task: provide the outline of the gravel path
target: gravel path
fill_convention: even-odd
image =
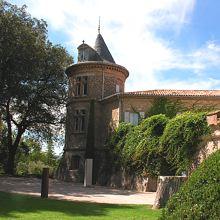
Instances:
[[[142,193],[138,192],[129,190],[122,190],[99,186],[85,187],[81,184],[77,184],[69,182],[66,182],[50,179],[49,194],[49,198],[62,199],[76,201],[82,201],[99,203],[120,204],[148,204],[152,205],[154,203],[155,195],[157,193],[151,192]],[[12,177],[0,177],[0,191],[10,192],[23,194],[27,194],[31,195],[40,196],[41,186],[41,180],[36,178],[26,178],[18,177],[20,178]]]

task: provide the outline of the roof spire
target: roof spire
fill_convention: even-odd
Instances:
[[[99,15],[99,19],[98,30],[98,34],[100,34],[100,17]]]

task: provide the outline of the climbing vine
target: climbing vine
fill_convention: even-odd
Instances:
[[[111,170],[122,169],[128,172],[144,175],[156,176],[161,175],[170,175],[179,174],[187,171],[195,155],[199,148],[203,136],[209,134],[209,128],[206,121],[206,117],[205,113],[197,113],[187,112],[170,119],[166,116],[161,114],[152,116],[143,120],[138,126],[132,126],[131,124],[121,123],[111,136],[106,144],[108,150],[109,158],[108,163],[111,164]]]
[[[205,113],[197,113],[187,112],[177,116],[169,121],[167,125],[161,138],[161,147],[166,156],[166,160],[176,169],[178,174],[182,172],[186,172],[190,165],[197,151],[202,140],[202,136],[209,134],[210,131],[207,122]]]

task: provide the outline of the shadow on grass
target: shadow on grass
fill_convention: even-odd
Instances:
[[[118,205],[110,204],[104,204],[90,203],[80,202],[64,201],[48,199],[43,199],[36,197],[27,196],[15,194],[0,192],[0,218],[25,218],[32,219],[33,214],[35,219],[64,219],[67,217],[71,218],[82,217],[98,217],[111,216],[116,218],[121,216],[125,219],[129,219],[129,217],[136,215],[142,219],[149,212],[150,216],[148,217],[158,217],[158,212],[152,211],[154,210],[149,210],[149,206]],[[148,219],[157,219],[155,218],[145,218]],[[135,217],[131,219],[136,219]]]

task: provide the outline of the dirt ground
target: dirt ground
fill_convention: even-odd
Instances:
[[[66,200],[79,201],[93,202],[98,203],[121,204],[148,204],[153,205],[156,193],[154,192],[150,192],[142,193],[134,191],[129,190],[115,189],[107,187],[99,186],[85,187],[81,184],[77,184],[69,182],[65,182],[52,179],[50,179],[49,190],[49,198],[62,199]],[[41,188],[41,180],[36,178],[10,177],[0,177],[0,191],[10,192],[23,194],[27,194],[31,195],[40,196]]]

